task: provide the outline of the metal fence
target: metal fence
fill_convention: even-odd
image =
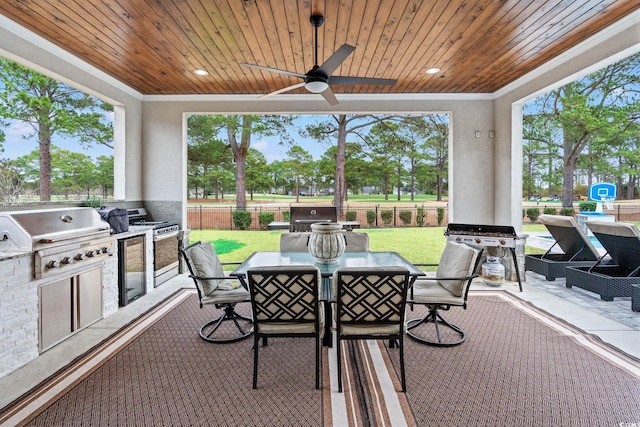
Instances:
[[[391,227],[442,226],[448,226],[448,209],[444,207],[423,206],[405,207],[398,207],[375,205],[373,206],[348,206],[344,209],[346,215],[338,220],[356,220],[362,228]],[[227,207],[200,205],[187,207],[188,219],[188,228],[193,229],[224,229],[229,230],[236,229],[232,217],[235,207]],[[273,213],[273,221],[280,222],[288,221],[289,206],[275,207],[252,206],[246,209],[251,213],[252,219],[249,230],[263,230],[259,222],[260,213]],[[640,204],[615,204],[612,210],[605,209],[605,213],[616,216],[616,221],[625,222],[640,222]],[[551,206],[541,205],[537,207],[540,215],[556,208],[555,214],[560,214],[560,207],[556,205]],[[530,219],[526,216],[525,211],[530,208],[523,208],[523,224],[530,223]],[[424,216],[422,223],[418,224],[420,211]],[[580,209],[576,207],[574,212],[578,213]]]
[[[435,207],[423,206],[405,207],[381,206],[377,205],[367,207],[360,206],[356,207],[348,206],[344,209],[345,215],[338,220],[342,221],[346,220],[359,222],[362,228],[387,227],[447,226],[448,212],[446,207]],[[193,229],[236,229],[232,218],[235,207],[226,207],[200,205],[187,207],[188,221],[188,228]],[[265,229],[260,224],[260,213],[272,213],[274,222],[284,222],[288,221],[289,206],[273,207],[252,206],[247,208],[252,217],[250,230],[256,230]]]

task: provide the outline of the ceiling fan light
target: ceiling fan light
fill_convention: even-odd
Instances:
[[[305,87],[309,92],[314,93],[321,93],[325,91],[329,86],[327,82],[319,81],[311,81],[307,83],[306,83]]]

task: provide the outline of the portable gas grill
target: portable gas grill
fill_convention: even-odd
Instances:
[[[520,291],[523,291],[521,279],[515,250],[518,238],[513,226],[451,223],[449,223],[444,234],[448,241],[473,245],[480,246],[482,251],[486,247],[500,247],[509,249],[513,258],[514,267],[519,286]]]

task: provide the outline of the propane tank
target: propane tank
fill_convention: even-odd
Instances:
[[[502,285],[505,281],[505,268],[500,262],[500,257],[494,256],[487,256],[486,262],[483,263],[481,267],[481,273],[483,281],[488,285],[493,286],[498,286]]]

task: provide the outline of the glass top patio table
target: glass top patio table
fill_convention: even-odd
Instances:
[[[317,263],[314,257],[308,252],[255,252],[234,270],[229,274],[244,281],[247,271],[252,268],[270,266],[307,265],[314,265],[319,269],[323,279],[330,279],[336,269],[348,267],[369,267],[374,268],[378,267],[395,266],[404,267],[409,271],[412,281],[419,276],[424,276],[425,273],[395,252],[348,252],[341,255],[336,263],[324,264]],[[328,301],[332,299],[332,290],[330,286],[322,286],[323,294],[321,298]]]

